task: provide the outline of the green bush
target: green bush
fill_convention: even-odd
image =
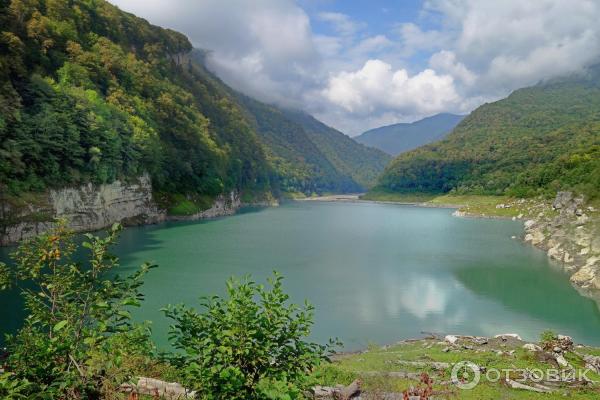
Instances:
[[[182,305],[165,308],[165,314],[176,323],[172,325],[170,336],[172,343],[182,353],[172,356],[171,361],[183,373],[186,386],[198,390],[202,399],[296,399],[309,383],[306,376],[326,359],[334,346],[334,340],[325,346],[304,340],[309,336],[313,322],[313,307],[307,303],[301,308],[288,302],[289,297],[282,291],[282,277],[276,274],[269,281],[269,290],[247,279],[240,281],[231,278],[227,283],[227,298],[215,297],[202,299],[202,313]]]
[[[106,273],[118,265],[118,259],[108,253],[108,247],[114,243],[121,227],[115,224],[104,239],[87,234],[82,246],[90,252],[86,263],[77,262],[74,257],[77,247],[64,223],[59,223],[56,229],[20,245],[13,257],[16,263],[15,269],[3,268],[1,281],[21,286],[27,314],[24,325],[15,336],[8,336],[7,375],[0,376],[0,393],[2,398],[36,398],[53,399],[109,398],[107,390],[116,390],[119,384],[131,379],[136,371],[130,368],[122,368],[124,359],[136,353],[151,354],[152,350],[148,329],[131,323],[128,307],[140,305],[142,295],[139,290],[143,277],[154,265],[145,264],[128,278],[106,278]]]

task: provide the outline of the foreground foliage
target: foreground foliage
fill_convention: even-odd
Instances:
[[[76,246],[70,233],[61,222],[53,232],[42,235],[21,245],[14,255],[16,265],[14,269],[4,269],[6,282],[16,284],[21,288],[27,315],[22,328],[16,335],[8,337],[8,357],[7,362],[11,376],[4,381],[5,396],[20,394],[48,398],[98,398],[123,381],[131,378],[132,371],[120,370],[122,360],[134,350],[151,354],[152,348],[148,340],[148,331],[144,326],[132,324],[128,307],[138,306],[143,298],[139,290],[143,276],[154,266],[146,263],[135,273],[124,279],[117,277],[107,279],[106,274],[118,266],[118,260],[108,253],[108,247],[114,243],[120,227],[116,224],[104,238],[87,235],[81,246],[89,253],[86,263],[78,262],[75,257]],[[5,275],[12,272],[12,276]]]
[[[282,276],[277,275],[269,281],[271,288],[266,288],[246,279],[240,282],[232,279],[227,282],[227,298],[214,297],[202,299],[203,313],[182,305],[165,309],[166,315],[173,320],[170,337],[174,346],[182,352],[171,357],[171,362],[183,372],[185,384],[198,390],[205,399],[294,399],[302,397],[302,391],[309,383],[307,377],[311,370],[326,360],[331,347],[306,341],[313,323],[313,307],[307,304],[302,308],[287,304],[289,297],[282,290]]]
[[[166,307],[165,314],[175,322],[170,338],[176,353],[158,353],[151,340],[149,325],[133,323],[129,308],[140,306],[143,296],[140,291],[144,275],[156,266],[146,263],[136,272],[124,279],[114,274],[119,260],[109,253],[109,247],[114,244],[121,228],[116,224],[103,238],[87,234],[80,246],[62,221],[53,231],[23,243],[14,254],[15,265],[10,267],[0,263],[0,288],[5,289],[15,286],[21,289],[27,316],[21,329],[14,336],[8,336],[7,360],[0,353],[0,367],[5,366],[6,372],[0,374],[0,399],[121,399],[120,386],[142,376],[183,383],[188,388],[196,389],[202,399],[299,399],[309,384],[310,372],[327,360],[333,345],[320,345],[307,340],[313,324],[313,308],[308,303],[301,307],[289,303],[289,297],[283,292],[281,275],[274,275],[268,289],[247,279],[240,281],[232,279],[227,283],[228,298],[213,297],[204,299],[202,314],[183,305]]]

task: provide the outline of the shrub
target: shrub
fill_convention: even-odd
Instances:
[[[307,375],[323,361],[327,359],[335,342],[331,341],[327,346],[306,341],[313,323],[313,307],[306,302],[303,308],[287,304],[289,296],[282,291],[282,277],[276,274],[269,280],[270,290],[245,278],[241,281],[232,278],[227,283],[227,298],[215,297],[202,299],[202,313],[182,305],[165,308],[165,314],[175,322],[171,329],[170,338],[175,348],[181,350],[181,354],[173,356],[171,362],[180,367],[187,386],[197,390],[203,399],[291,399],[298,398],[302,389],[308,385]]]
[[[108,272],[118,265],[118,259],[108,253],[108,248],[116,239],[121,226],[114,225],[106,237],[101,238],[88,234],[81,247],[89,250],[89,258],[86,263],[77,262],[74,257],[77,247],[64,223],[59,223],[53,231],[23,243],[14,254],[16,269],[3,269],[4,283],[16,282],[21,286],[27,314],[24,325],[16,335],[8,338],[7,375],[0,377],[0,392],[4,391],[2,398],[50,398],[71,399],[108,397],[103,389],[112,388],[131,378],[130,374],[118,369],[123,359],[136,349],[147,353],[151,347],[147,330],[131,323],[128,307],[139,305],[143,297],[139,291],[143,277],[153,265],[145,264],[135,273],[126,279],[105,277]],[[107,382],[114,378],[116,382]]]

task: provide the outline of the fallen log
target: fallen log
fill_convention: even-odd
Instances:
[[[181,384],[162,381],[157,379],[143,377],[139,377],[137,383],[127,383],[120,386],[120,391],[124,393],[131,393],[139,395],[143,395],[154,396],[158,398],[163,398],[169,400],[173,400],[194,399],[197,392],[184,388]]]
[[[344,400],[348,400],[360,395],[361,381],[357,379],[347,386],[335,387],[331,387],[317,386],[312,389],[313,397],[315,399],[327,399]]]
[[[533,386],[529,386],[512,380],[510,379],[506,379],[506,382],[508,386],[514,389],[518,389],[531,391],[541,393],[549,393],[553,391],[553,390],[549,388],[539,384],[533,384]]]

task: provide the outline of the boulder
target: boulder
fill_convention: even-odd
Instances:
[[[545,240],[545,237],[543,233],[539,230],[532,230],[531,232],[526,235],[524,239],[526,242],[530,242],[534,245],[541,243]]]
[[[536,221],[534,220],[527,220],[524,224],[525,229],[529,229],[535,225]]]
[[[569,363],[568,362],[561,353],[559,356],[558,354],[555,358],[559,366],[564,367],[569,367]]]
[[[535,344],[531,343],[528,343],[524,345],[523,348],[524,349],[531,352],[535,352],[542,351],[542,348],[539,346]]]
[[[549,249],[547,253],[548,257],[549,257],[556,260],[562,260],[564,255],[564,252],[557,246]]]
[[[560,210],[562,209],[570,203],[573,198],[573,196],[572,192],[562,191],[563,192],[558,192],[555,199],[552,204],[552,207],[556,210]]]
[[[504,333],[506,334],[501,334],[494,336],[494,338],[503,340],[504,341],[511,339],[522,340],[522,339],[519,334],[513,333]]]
[[[458,337],[454,335],[446,335],[444,339],[447,342],[451,344],[455,344],[458,340]]]

